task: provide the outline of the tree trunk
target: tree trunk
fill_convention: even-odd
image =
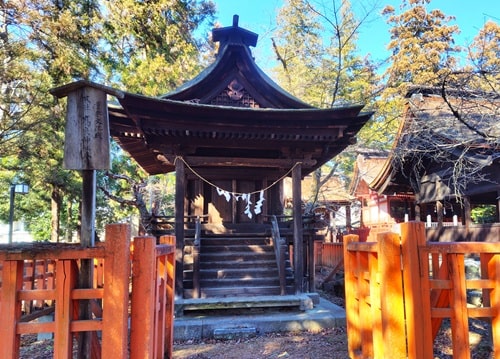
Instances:
[[[59,242],[60,217],[61,199],[59,188],[57,186],[53,186],[51,196],[51,239],[50,237],[51,242]]]

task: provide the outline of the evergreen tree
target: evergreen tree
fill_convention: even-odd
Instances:
[[[500,24],[489,20],[478,33],[469,49],[468,55],[472,70],[476,74],[475,87],[488,92],[500,93]]]
[[[0,181],[6,187],[16,178],[30,184],[30,194],[19,199],[18,204],[36,238],[58,240],[63,236],[67,238],[78,225],[81,190],[81,179],[76,171],[65,171],[62,166],[65,120],[65,100],[57,102],[48,92],[51,88],[80,79],[111,83],[131,91],[157,95],[169,90],[191,77],[198,63],[198,50],[203,44],[197,41],[194,33],[205,20],[210,23],[214,9],[212,1],[163,0],[143,2],[133,1],[120,2],[89,0],[62,1],[52,0],[21,0],[13,2],[1,2],[2,26],[0,30],[1,89],[0,108],[0,149],[2,173]],[[98,214],[113,213],[113,204],[98,193]],[[136,175],[141,173],[136,167],[130,172]],[[1,214],[6,218],[8,210],[4,207]]]
[[[383,10],[383,14],[388,17],[388,23],[393,26],[390,30],[391,38],[388,48],[392,54],[390,61],[391,65],[387,71],[387,86],[392,89],[404,85],[438,85],[444,74],[453,70],[457,64],[455,56],[461,49],[454,44],[454,37],[459,31],[457,25],[448,25],[454,18],[446,15],[440,10],[436,9],[428,11],[427,6],[432,0],[403,0],[400,8],[402,13],[397,14],[393,6],[388,6]]]
[[[63,170],[62,165],[62,156],[65,116],[64,106],[56,104],[49,92],[50,88],[81,78],[90,79],[93,73],[97,73],[96,54],[100,14],[97,2],[88,0],[65,2],[44,0],[40,1],[23,0],[9,3],[10,24],[15,41],[24,42],[24,50],[30,56],[24,56],[23,63],[36,81],[29,82],[32,87],[28,93],[23,94],[32,100],[30,104],[36,110],[25,115],[38,126],[28,130],[21,129],[19,139],[15,147],[16,154],[5,168],[15,171],[17,175],[29,179],[31,189],[29,197],[37,199],[25,213],[29,220],[27,225],[39,228],[51,228],[50,237],[54,242],[60,239],[61,215],[72,213],[64,208],[80,196],[74,191],[80,181],[77,173]],[[35,231],[35,238],[40,239],[49,239],[46,231]],[[46,223],[48,216],[40,215],[42,207],[51,214],[50,225]],[[42,220],[46,225],[36,223]],[[77,215],[72,221],[79,220]]]
[[[106,41],[102,59],[108,80],[112,83],[123,86],[127,91],[156,96],[170,91],[196,75],[201,69],[199,51],[204,48],[204,42],[195,37],[194,32],[206,30],[206,26],[211,26],[215,8],[214,2],[209,1],[175,0],[158,0],[145,2],[131,0],[117,1],[107,0],[102,2],[106,9],[106,21],[104,22],[103,35]]]

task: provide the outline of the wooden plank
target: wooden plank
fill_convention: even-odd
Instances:
[[[75,320],[77,321],[72,321],[70,324],[70,330],[72,333],[79,332],[88,332],[99,331],[103,330],[103,322],[100,320]]]
[[[105,255],[104,247],[83,248],[79,245],[71,245],[59,244],[55,245],[51,243],[50,244],[30,243],[19,248],[2,250],[0,245],[0,260],[23,260],[31,259],[35,256],[39,258],[51,258],[52,260],[67,259],[91,259],[97,257],[104,257]]]
[[[328,282],[334,277],[337,272],[344,267],[344,262],[342,258],[339,262],[337,262],[333,269],[331,271],[325,279],[323,280],[322,285],[323,285]]]
[[[427,249],[429,253],[459,253],[463,254],[476,253],[492,253],[494,254],[499,252],[498,246],[498,242],[433,242],[429,244]]]
[[[76,300],[100,299],[103,298],[104,293],[104,289],[102,288],[91,288],[83,289],[75,288],[72,292],[72,298]]]
[[[55,331],[55,322],[51,321],[53,322],[23,322],[18,324],[16,332],[18,334],[41,333],[50,333],[50,332],[54,333]]]
[[[274,168],[279,167],[287,169],[292,167],[298,161],[295,159],[280,159],[250,158],[228,157],[211,157],[209,162],[206,157],[186,156],[183,159],[192,167],[197,167],[199,166],[208,167],[265,167]],[[317,161],[313,160],[301,159],[301,162],[304,167],[309,168],[315,165]],[[174,158],[170,158],[170,162],[173,162]]]
[[[46,290],[39,289],[41,290],[20,290],[18,293],[18,299],[24,301],[30,301],[35,300],[42,301],[50,299],[51,300],[55,299],[56,295],[56,291],[54,289],[48,290],[50,289],[44,289]]]
[[[29,322],[41,317],[49,315],[53,313],[55,309],[53,306],[51,306],[38,310],[34,311],[28,314],[23,315],[20,321],[21,322]]]

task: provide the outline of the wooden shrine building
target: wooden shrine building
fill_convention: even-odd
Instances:
[[[369,240],[376,239],[377,232],[390,230],[393,224],[413,220],[426,222],[427,239],[431,241],[498,241],[500,237],[500,164],[499,140],[500,128],[498,119],[500,99],[497,94],[478,92],[460,89],[447,89],[445,99],[441,87],[412,86],[406,96],[406,111],[391,153],[381,156],[365,153],[358,158],[351,192],[362,202],[362,223],[369,232]],[[485,221],[474,222],[472,214],[475,208],[492,208],[493,215]],[[460,190],[461,198],[456,197]]]
[[[302,293],[308,290],[301,207],[301,179],[335,156],[353,142],[357,133],[372,114],[361,112],[363,105],[324,109],[314,108],[287,93],[271,80],[255,63],[250,48],[257,44],[257,35],[238,26],[238,17],[235,15],[232,26],[213,29],[213,40],[220,43],[215,62],[193,79],[174,91],[162,97],[149,97],[125,92],[118,98],[120,106],[109,106],[110,134],[119,144],[149,174],[176,172],[175,222],[174,227],[177,242],[176,295],[185,298]],[[274,215],[283,218],[283,180],[286,176],[292,178],[294,212],[289,222],[281,224],[283,233],[289,240],[289,248],[293,248],[293,260],[280,270],[271,241],[265,238],[258,242],[256,237],[271,234],[270,218]],[[288,273],[286,284],[277,280]]]

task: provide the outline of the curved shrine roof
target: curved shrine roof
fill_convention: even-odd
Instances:
[[[256,45],[258,35],[238,26],[238,17],[236,14],[233,19],[233,26],[213,29],[213,41],[219,42],[219,50],[214,62],[197,76],[174,91],[161,98],[182,101],[188,101],[197,103],[237,107],[268,108],[311,108],[313,107],[286,92],[262,71],[256,64],[249,47]]]
[[[110,134],[138,163],[149,174],[167,173],[175,170],[174,160],[179,156],[199,173],[212,178],[219,176],[225,178],[252,175],[257,179],[261,178],[278,179],[298,162],[302,162],[302,176],[306,175],[334,157],[354,141],[357,133],[372,115],[361,111],[363,106],[350,106],[326,109],[317,109],[299,100],[279,87],[255,64],[249,46],[255,46],[258,35],[238,27],[236,16],[232,26],[213,30],[214,41],[220,41],[220,50],[214,63],[192,80],[169,94],[159,97],[144,96],[105,88],[106,93],[116,96],[120,106],[108,105]],[[102,89],[101,85],[81,81],[56,89],[53,93],[61,96],[79,86],[91,86]]]

